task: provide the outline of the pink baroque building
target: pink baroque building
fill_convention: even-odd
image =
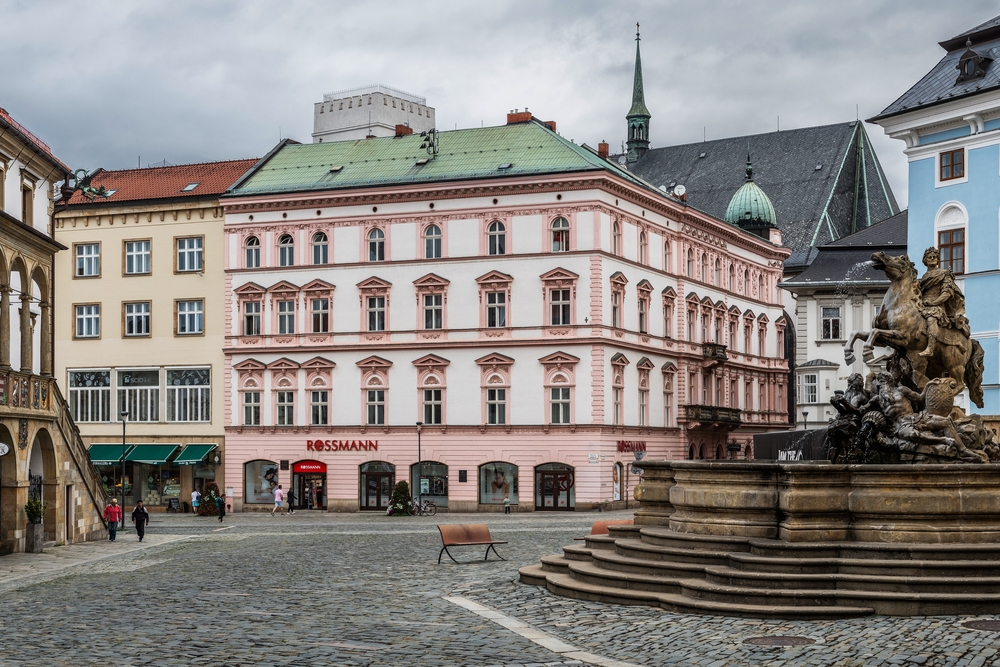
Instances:
[[[236,481],[234,509],[268,508],[275,484],[294,489],[296,506],[342,511],[385,510],[393,484],[401,479],[451,511],[496,510],[507,496],[519,511],[583,509],[625,501],[629,466],[638,450],[655,459],[747,457],[752,433],[789,427],[780,281],[785,256],[775,229],[767,240],[697,211],[610,162],[600,152],[569,142],[528,114],[511,114],[504,126],[414,135],[402,126],[395,137],[305,145],[282,142],[223,196],[226,243],[226,479]]]

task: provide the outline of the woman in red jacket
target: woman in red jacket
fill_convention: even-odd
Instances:
[[[118,524],[123,518],[122,508],[118,504],[116,498],[112,498],[110,505],[106,506],[103,517],[107,520],[110,538],[110,541],[115,541]]]

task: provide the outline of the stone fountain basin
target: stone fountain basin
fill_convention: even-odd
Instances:
[[[696,535],[775,539],[791,542],[863,542],[868,543],[973,544],[1000,543],[1000,464],[848,465],[816,462],[702,461],[642,461],[643,480],[634,493],[641,506],[635,516],[635,524],[667,526],[672,532]]]

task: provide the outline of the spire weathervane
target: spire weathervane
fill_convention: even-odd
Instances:
[[[746,171],[746,181],[749,182],[753,181],[753,169],[751,159],[750,148],[750,144],[748,140],[747,156]]]
[[[639,159],[649,147],[649,126],[650,114],[645,104],[643,86],[640,50],[640,24],[636,22],[636,50],[632,97],[632,104],[626,116],[628,132],[628,147],[627,162],[633,162]]]

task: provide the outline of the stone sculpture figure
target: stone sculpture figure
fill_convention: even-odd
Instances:
[[[915,267],[907,256],[889,256],[882,252],[872,254],[872,263],[892,281],[870,331],[852,333],[845,347],[845,358],[850,365],[855,361],[853,346],[858,339],[865,339],[863,360],[871,367],[885,361],[887,371],[869,375],[867,386],[859,389],[859,373],[848,379],[848,392],[831,401],[840,414],[830,422],[831,459],[843,462],[983,462],[1000,457],[999,449],[977,415],[968,416],[953,401],[967,387],[971,401],[983,408],[982,375],[984,353],[979,343],[971,338],[962,295],[950,270],[940,268],[940,252],[932,247],[924,253],[925,275],[918,281]],[[878,359],[873,358],[875,346],[889,347],[890,353]],[[859,399],[867,391],[870,396],[865,402]]]

